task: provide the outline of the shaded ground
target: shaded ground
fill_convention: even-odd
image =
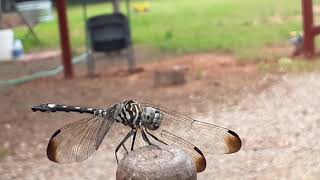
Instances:
[[[233,129],[240,134],[243,140],[243,147],[240,152],[232,155],[207,155],[208,163],[207,170],[199,175],[199,179],[248,179],[252,178],[265,179],[298,179],[304,178],[315,179],[319,175],[318,166],[320,160],[319,155],[317,138],[319,134],[317,130],[319,121],[316,115],[317,104],[320,100],[319,93],[312,96],[320,86],[316,79],[320,79],[318,74],[296,76],[292,75],[270,74],[259,73],[255,65],[237,63],[233,57],[228,55],[202,54],[181,56],[176,58],[162,58],[155,62],[141,65],[144,71],[130,75],[125,72],[123,68],[102,66],[107,62],[99,61],[99,76],[93,80],[81,75],[71,80],[64,80],[60,77],[37,80],[26,84],[1,90],[0,95],[1,100],[0,109],[2,116],[0,120],[1,129],[0,134],[0,179],[115,179],[116,164],[113,151],[107,145],[108,139],[104,142],[101,148],[89,159],[81,163],[66,165],[58,165],[48,161],[46,157],[46,147],[48,139],[55,130],[72,121],[84,117],[76,114],[58,113],[51,114],[41,113],[31,113],[27,106],[31,104],[35,104],[47,102],[97,107],[104,107],[128,98],[133,98],[143,102],[150,102],[188,114],[198,119],[224,126]],[[153,75],[155,70],[167,68],[178,65],[187,69],[187,84],[180,86],[175,86],[155,88],[153,84]]]

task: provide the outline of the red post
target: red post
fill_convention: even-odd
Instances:
[[[64,67],[64,77],[67,78],[71,78],[74,76],[73,71],[73,69],[71,59],[71,48],[69,36],[68,22],[67,15],[67,7],[66,9],[67,4],[67,0],[56,0],[56,5],[58,16],[59,23],[60,39],[61,48],[63,60],[62,62]]]
[[[311,0],[302,0],[302,6],[303,20],[304,38],[304,42],[303,47],[304,55],[308,57],[312,57],[314,55],[315,51],[315,37],[316,33],[313,32],[314,27],[313,16],[313,1]]]

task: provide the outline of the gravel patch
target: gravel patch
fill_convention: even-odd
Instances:
[[[251,93],[248,87],[248,95],[242,102],[235,106],[222,107],[206,117],[215,116],[215,123],[230,127],[238,132],[243,141],[243,147],[238,153],[230,155],[207,155],[208,162],[207,169],[203,174],[199,174],[199,179],[206,179],[214,177],[214,179],[317,179],[320,175],[320,142],[318,138],[320,134],[320,115],[318,109],[320,105],[320,93],[317,91],[320,89],[319,74],[301,74],[297,75],[283,75],[278,84],[265,90],[259,94]],[[209,121],[205,116],[203,119]]]
[[[1,103],[0,136],[0,180],[23,179],[50,180],[67,179],[102,179],[115,179],[116,163],[114,156],[114,147],[107,146],[107,141],[87,160],[80,163],[61,165],[49,161],[46,157],[46,146],[50,134],[59,127],[80,117],[74,114],[40,114],[30,113],[25,104],[43,102],[63,102],[72,104],[100,106],[128,97],[152,99],[155,104],[164,104],[168,102],[179,111],[183,110],[191,112],[192,117],[229,128],[237,132],[243,140],[243,147],[238,153],[227,155],[205,154],[208,162],[206,170],[198,175],[198,179],[317,179],[320,175],[320,143],[317,138],[320,134],[320,114],[318,110],[320,106],[320,86],[320,73],[279,75],[267,75],[261,80],[251,73],[252,66],[242,66],[230,63],[221,62],[207,65],[212,56],[203,56],[204,60],[200,58],[190,61],[188,56],[181,60],[184,64],[191,61],[190,72],[194,72],[199,68],[203,74],[199,80],[191,80],[184,86],[154,89],[150,79],[152,66],[146,66],[146,72],[126,77],[103,77],[93,80],[82,78],[66,81],[56,79],[35,82],[3,91],[0,97],[5,103]],[[123,91],[118,91],[118,87],[123,87]],[[131,91],[132,86],[137,91]],[[172,60],[168,63],[177,63]],[[157,63],[155,67],[160,67]]]
[[[213,110],[206,114],[202,114],[197,117],[202,120],[224,126],[233,129],[240,134],[243,141],[243,147],[238,153],[229,155],[206,155],[208,162],[207,168],[205,172],[198,174],[198,179],[317,179],[320,175],[320,141],[316,138],[320,136],[320,115],[318,109],[320,106],[320,93],[317,92],[320,88],[320,74],[283,75],[277,84],[257,94],[254,88],[246,87],[248,92],[247,96],[239,103],[235,105],[222,104],[221,106],[213,106]],[[22,160],[18,160],[10,156],[4,159],[0,164],[0,176],[2,180],[11,179],[45,179],[49,180],[60,179],[115,179],[116,163],[113,154],[113,150],[103,145],[92,157],[81,163],[62,165],[55,164],[47,160],[44,155],[38,158],[33,158]],[[45,147],[38,147],[43,152],[45,152]],[[272,76],[266,76],[264,79],[273,78]],[[263,80],[259,83],[264,83]]]

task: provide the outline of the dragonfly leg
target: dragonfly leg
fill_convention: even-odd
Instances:
[[[127,139],[134,134],[135,131],[132,129],[125,137],[120,143],[117,147],[115,151],[115,154],[117,163],[118,165],[118,160],[117,153],[121,146],[123,146]]]
[[[167,143],[161,140],[152,134],[146,129],[145,130],[147,133],[148,134],[154,139],[159,142],[163,143],[165,145],[169,145]],[[172,154],[173,153],[167,150],[164,151],[166,151]],[[159,146],[156,147],[161,148]]]
[[[135,129],[133,136],[132,144],[131,147],[131,151],[133,151],[135,140],[137,132]]]
[[[151,137],[159,142],[164,143],[162,144],[169,145],[152,134],[146,129],[145,132],[146,130],[147,134],[149,134]]]
[[[131,147],[131,151],[133,151],[135,140],[137,132],[136,129],[133,129],[134,133],[133,134],[133,138]],[[123,144],[123,148],[125,149],[126,153],[127,155],[128,153],[128,151],[126,147],[125,148],[125,144]]]
[[[150,145],[152,145],[158,147],[158,146],[152,143],[147,136],[143,129],[142,130],[141,128],[142,136],[144,140],[145,141]]]
[[[126,152],[127,155],[128,153],[128,151],[125,145],[123,143],[122,146]]]

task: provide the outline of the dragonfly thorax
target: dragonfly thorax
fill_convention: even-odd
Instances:
[[[159,128],[161,124],[162,120],[162,115],[160,111],[154,108],[150,107],[144,107],[141,116],[141,123],[147,128],[151,130],[155,130]]]

